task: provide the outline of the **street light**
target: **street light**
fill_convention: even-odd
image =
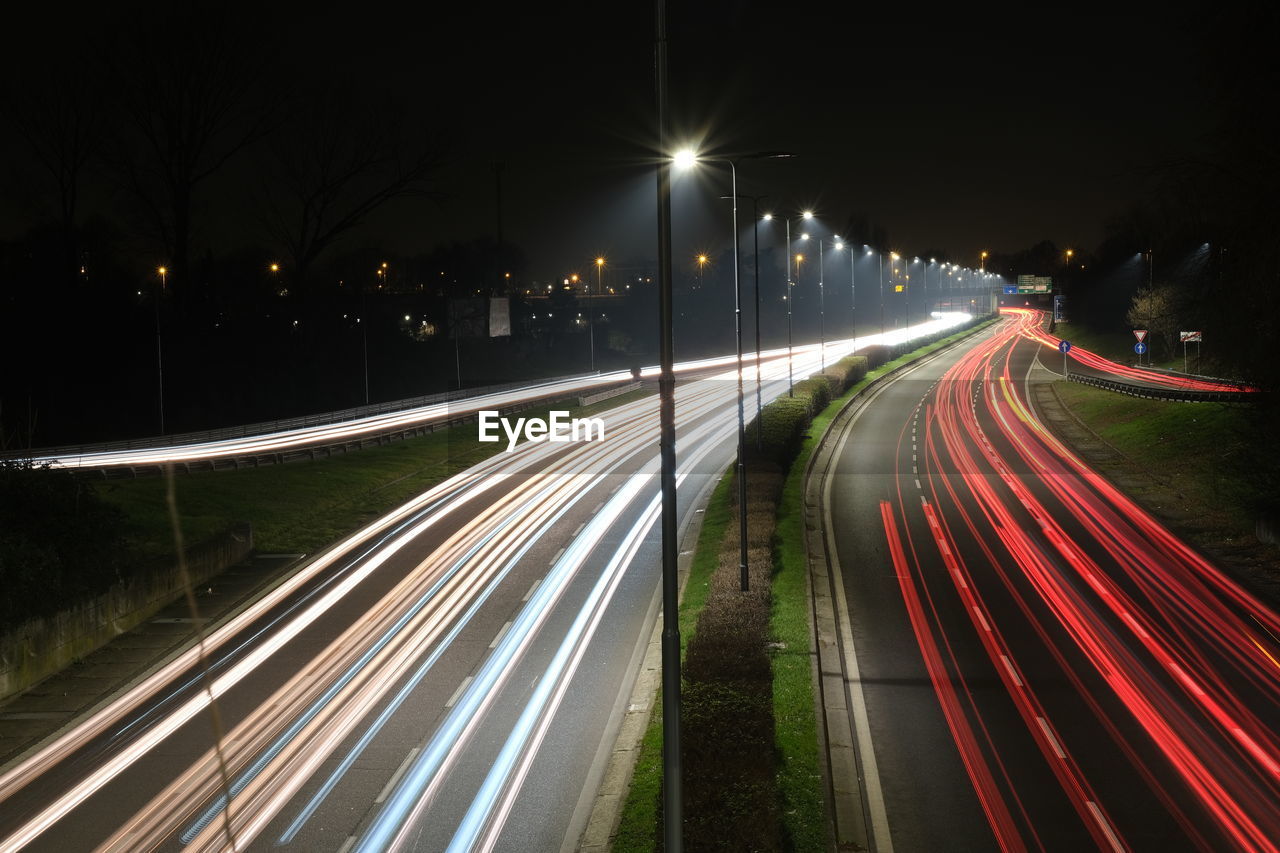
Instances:
[[[786,292],[784,297],[787,307],[788,361],[788,397],[793,396],[793,330],[792,321],[793,283],[791,277],[791,265],[792,261],[791,246],[791,216],[782,217],[786,227]],[[808,220],[813,218],[814,214],[806,210],[800,214],[801,218]],[[772,213],[768,213],[763,217],[765,221],[771,221],[774,217]]]
[[[702,158],[687,149],[676,156],[675,163],[690,168],[700,160],[729,166],[731,176],[734,301],[737,365],[737,393],[738,427],[737,466],[739,499],[740,555],[740,583],[743,593],[749,590],[747,545],[745,446],[745,422],[743,380],[743,352],[738,240],[736,163],[734,159],[724,158]],[[785,158],[793,155],[782,152],[757,152],[737,159]]]
[[[819,238],[819,248],[818,252],[819,268],[820,322],[820,371],[825,373],[825,310],[824,287],[824,238]],[[807,233],[802,235],[802,239],[809,240],[811,236]],[[803,260],[802,256],[798,256],[798,261]],[[805,218],[812,218],[811,215]]]
[[[159,426],[161,435],[165,435],[164,404],[163,363],[162,354],[162,344],[160,320],[160,300],[166,288],[168,269],[164,266],[158,266],[157,271],[160,278],[161,291],[155,295],[155,322],[157,346],[158,394]]]
[[[594,321],[595,317],[594,306],[594,302],[595,294],[589,292],[589,296],[588,300],[590,308],[589,335],[590,341],[590,368],[593,373],[596,372],[596,363],[594,349]],[[606,261],[603,257],[596,257],[595,262],[597,273],[597,292],[601,291],[602,271]]]
[[[753,208],[753,284],[755,308],[754,314],[755,336],[755,370],[757,413],[756,426],[757,450],[762,449],[762,412],[761,341],[761,312],[759,282],[759,202],[768,197],[740,194],[740,197],[751,200]],[[771,219],[771,215],[766,213],[765,220]]]
[[[881,305],[881,332],[882,338],[881,342],[883,345],[883,336],[885,332],[884,311],[884,300],[883,277],[882,278]],[[891,266],[891,276],[896,268],[896,263],[900,258],[897,252],[890,252]]]
[[[698,267],[698,289],[701,290],[704,283],[704,274],[705,266],[708,261],[708,256],[705,254],[700,254],[696,256],[696,260]]]

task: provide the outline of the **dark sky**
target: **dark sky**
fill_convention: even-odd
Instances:
[[[739,192],[768,195],[778,209],[813,207],[833,230],[855,212],[887,227],[895,249],[916,253],[936,248],[972,262],[979,250],[1015,251],[1042,239],[1088,248],[1099,242],[1104,222],[1136,199],[1151,165],[1193,151],[1208,119],[1194,32],[1169,18],[1114,11],[1093,16],[1028,6],[986,10],[968,4],[943,16],[915,5],[862,17],[823,4],[676,1],[669,3],[672,132],[719,156],[782,149],[799,155],[794,160],[740,163]],[[295,18],[218,5],[205,14],[229,21],[242,38],[275,54],[279,67],[264,85],[322,75],[406,106],[409,124],[439,129],[452,152],[438,182],[448,197],[439,203],[405,202],[388,209],[350,242],[420,252],[440,242],[493,233],[498,225],[493,164],[503,162],[503,235],[526,250],[532,278],[547,278],[586,265],[597,253],[637,261],[655,255],[653,151],[653,6],[642,2],[551,7],[477,3],[445,9],[432,2],[407,18],[386,4],[369,3]],[[675,213],[677,256],[728,244],[727,174],[705,166],[678,188]],[[225,197],[224,214],[201,233],[223,250],[245,237],[241,179],[232,168],[211,191]],[[9,63],[36,64],[72,29],[117,25],[115,6],[105,20],[37,24]],[[9,235],[30,215],[19,195],[7,193],[0,226]]]

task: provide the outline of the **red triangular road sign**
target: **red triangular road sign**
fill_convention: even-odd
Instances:
[[[1133,332],[1138,342],[1144,342],[1149,330],[1142,330],[1135,329]]]

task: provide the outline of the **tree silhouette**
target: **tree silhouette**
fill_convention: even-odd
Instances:
[[[125,30],[120,42],[105,53],[107,70],[118,97],[122,129],[111,157],[141,209],[151,237],[163,248],[169,289],[180,305],[189,301],[192,291],[190,258],[198,190],[227,164],[272,128],[281,94],[272,87],[259,86],[270,61],[265,46],[235,36],[230,15],[203,19],[195,26],[177,12],[167,14],[150,12]]]
[[[283,246],[291,261],[293,277],[304,295],[309,275],[318,258],[388,202],[402,197],[442,198],[430,184],[442,162],[440,145],[425,139],[408,146],[402,142],[402,112],[387,105],[377,106],[364,99],[324,91],[306,100],[274,142],[272,177],[263,183],[262,212],[267,230]]]

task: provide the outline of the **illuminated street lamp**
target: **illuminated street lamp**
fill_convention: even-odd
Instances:
[[[792,322],[793,282],[791,276],[792,255],[791,250],[791,216],[783,217],[786,227],[786,270],[787,278],[784,298],[787,308],[788,364],[788,397],[793,396],[793,329]],[[803,219],[808,220],[812,219],[814,215],[811,211],[803,211],[800,215]],[[766,221],[771,221],[774,217],[772,213],[768,213],[762,218]]]
[[[701,290],[704,282],[704,274],[705,266],[708,261],[708,256],[705,254],[698,254],[695,259],[698,266],[698,289]]]
[[[734,305],[736,338],[738,426],[737,471],[739,493],[740,559],[740,582],[743,593],[749,590],[747,544],[745,446],[745,421],[743,383],[743,350],[741,304],[741,292],[737,218],[738,197],[735,160],[727,158],[701,158],[691,151],[685,151],[676,155],[675,162],[690,167],[700,161],[728,165],[731,174]],[[783,152],[756,152],[737,159],[763,159],[786,158],[794,155]]]
[[[824,257],[825,251],[823,238],[819,238],[818,244],[819,274],[820,318],[820,371],[825,372],[825,309],[824,286]],[[810,240],[810,234],[803,234],[801,239]],[[802,260],[801,256],[798,260]]]
[[[158,394],[159,426],[161,435],[165,434],[164,407],[164,395],[162,347],[160,316],[160,300],[166,288],[168,269],[164,266],[158,266],[157,271],[160,281],[160,292],[156,294],[155,303],[155,323],[157,346]]]
[[[883,336],[885,332],[884,307],[884,295],[883,282],[882,280],[881,303],[881,335]],[[890,252],[891,266],[891,277],[896,269],[896,263],[901,257],[895,252]]]
[[[593,373],[597,371],[594,349],[594,321],[595,317],[594,304],[595,294],[592,294],[588,285],[588,300],[590,308],[589,333],[590,345],[590,368]],[[597,285],[596,292],[600,292],[602,288],[602,273],[605,262],[604,257],[595,257],[595,264],[597,271]]]
[[[848,247],[850,255],[851,281],[851,324],[850,339],[856,341],[856,264],[857,256],[854,247],[850,244]],[[835,238],[836,242],[834,247],[837,251],[841,251],[845,249],[846,245],[842,239],[837,235]]]

